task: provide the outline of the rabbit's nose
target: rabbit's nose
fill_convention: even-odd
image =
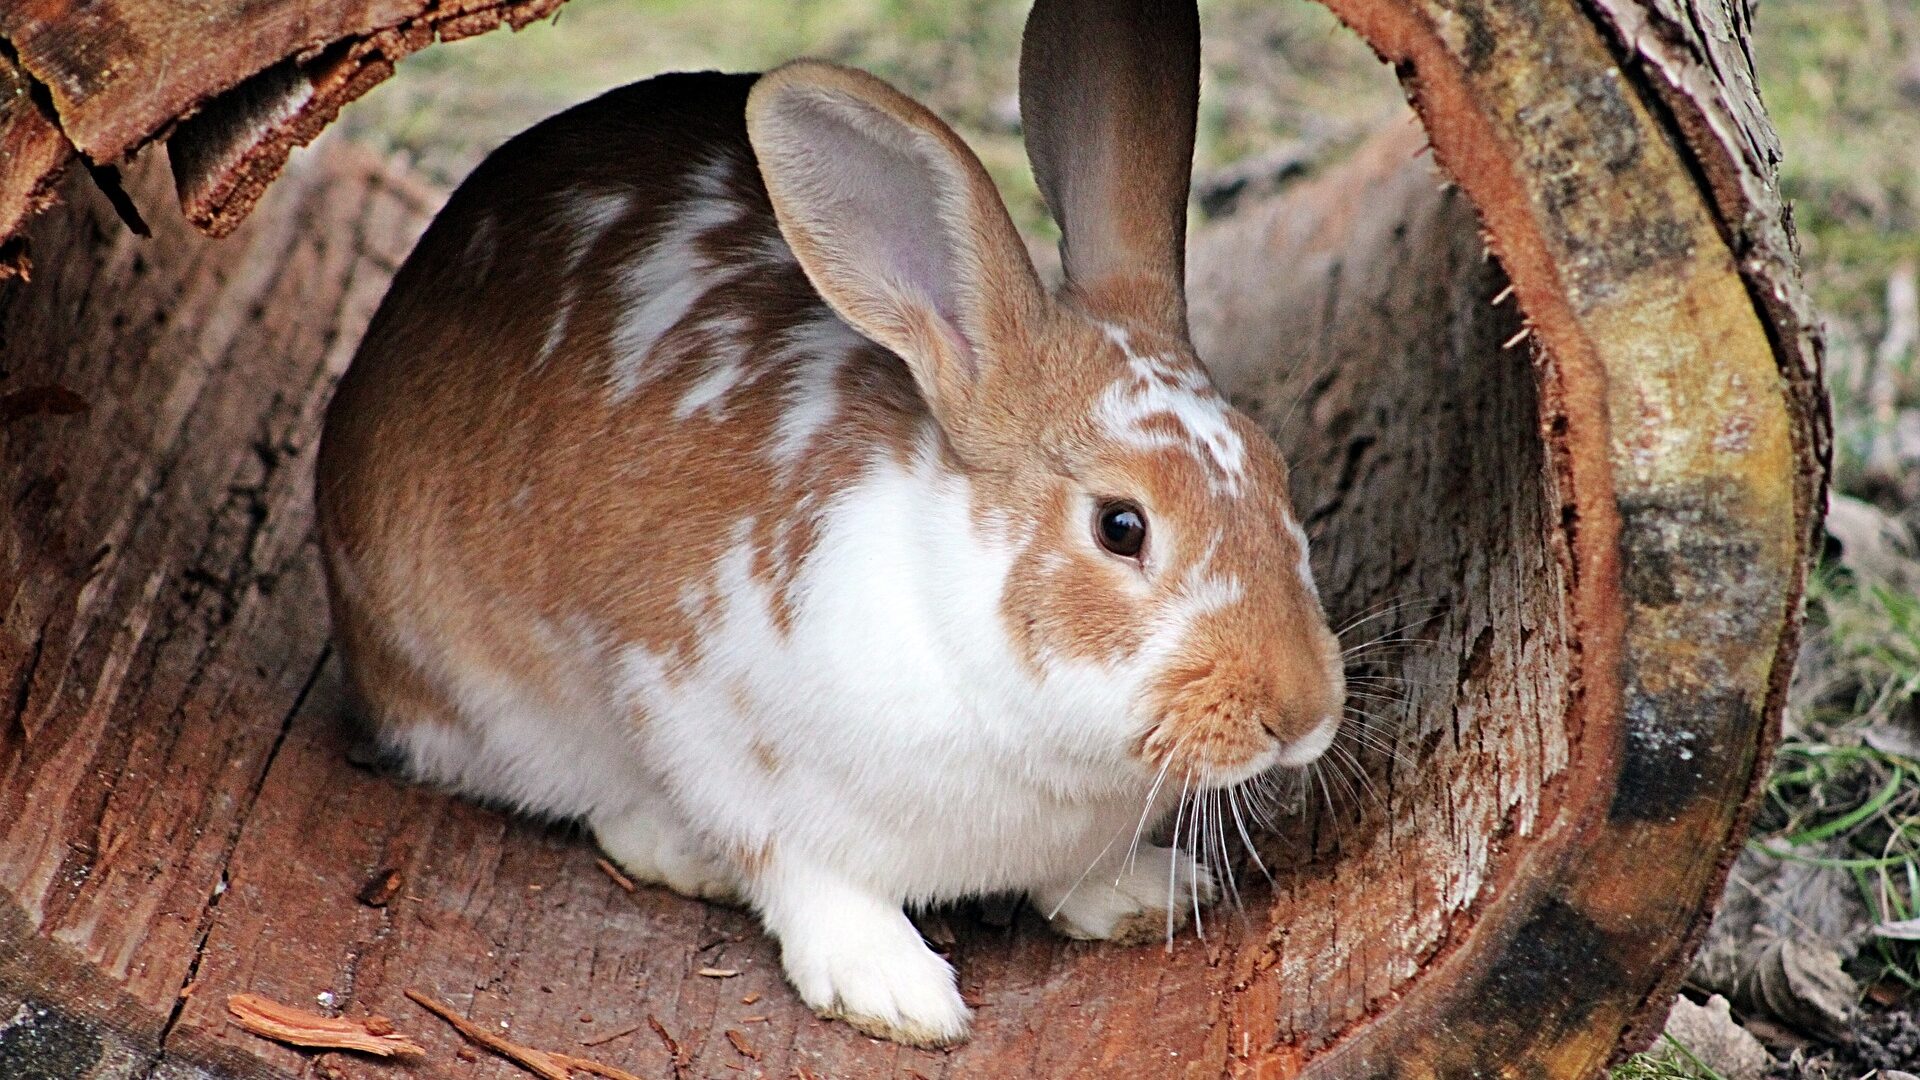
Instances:
[[[1338,731],[1339,719],[1338,715],[1329,715],[1321,718],[1305,735],[1286,741],[1285,737],[1276,732],[1276,736],[1284,741],[1277,758],[1279,764],[1291,767],[1300,767],[1310,764],[1319,758],[1331,745]]]

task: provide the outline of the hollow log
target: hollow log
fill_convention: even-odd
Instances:
[[[242,991],[325,1012],[386,1015],[429,1050],[415,1076],[519,1076],[511,1064],[457,1058],[460,1037],[404,997],[417,989],[518,1042],[657,1076],[1315,1076],[1589,1076],[1655,1032],[1740,840],[1776,729],[1823,492],[1828,438],[1816,342],[1773,172],[1778,153],[1754,92],[1739,6],[1667,0],[1326,0],[1400,75],[1422,123],[1382,134],[1347,161],[1198,233],[1190,262],[1196,340],[1221,384],[1283,444],[1329,609],[1396,644],[1355,658],[1356,700],[1372,714],[1351,768],[1331,772],[1243,858],[1240,900],[1164,950],[1066,942],[995,904],[940,913],[929,922],[979,1010],[973,1041],[945,1055],[881,1044],[806,1014],[780,981],[776,952],[743,913],[614,883],[585,841],[353,765],[320,591],[307,493],[318,418],[387,280],[444,194],[336,142],[286,156],[405,53],[432,40],[550,11],[556,1],[193,5],[103,0],[0,9],[0,254],[32,256],[32,277],[0,291],[0,1076],[401,1076],[370,1060],[290,1049],[231,1026],[223,1002]],[[166,139],[172,172],[142,153],[124,181],[155,235],[131,236],[109,167],[153,139]]]

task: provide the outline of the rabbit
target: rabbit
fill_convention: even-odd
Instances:
[[[1075,938],[1141,941],[1213,897],[1209,874],[1149,838],[1180,797],[1314,762],[1339,732],[1346,688],[1276,445],[1219,393],[1188,340],[1183,287],[1185,212],[1198,90],[1198,20],[1190,3],[1041,0],[1027,26],[1019,84],[1029,156],[1061,235],[1063,285],[1046,290],[981,162],[935,115],[871,74],[807,59],[754,75],[673,74],[625,87],[551,118],[501,146],[456,191],[392,281],[326,415],[316,479],[319,541],[346,685],[380,743],[420,779],[536,814],[577,819],[632,878],[749,906],[777,942],[788,981],[812,1010],[883,1038],[930,1047],[964,1040],[971,1020],[951,968],[916,932],[906,908],[983,893],[1024,892],[1056,929]]]

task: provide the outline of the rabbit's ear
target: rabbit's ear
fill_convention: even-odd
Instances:
[[[1098,316],[1139,318],[1185,336],[1184,243],[1199,86],[1199,25],[1194,0],[1037,0],[1025,26],[1018,92],[1026,144],[1040,190],[1062,231],[1061,256],[1070,295]]]
[[[952,130],[922,107],[872,75],[818,61],[797,61],[761,77],[746,103],[748,132],[782,234],[812,284],[833,309],[863,334],[903,357],[941,425],[952,431],[990,367],[1018,351],[1023,329],[1034,324],[1048,301],[997,192],[979,161]]]

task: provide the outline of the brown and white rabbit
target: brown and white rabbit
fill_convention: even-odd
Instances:
[[[1024,891],[1063,933],[1092,939],[1152,936],[1213,889],[1204,872],[1162,846],[1130,851],[1184,789],[1213,789],[1316,759],[1334,738],[1344,705],[1340,650],[1322,614],[1275,446],[1216,392],[1187,339],[1182,281],[1185,210],[1197,97],[1198,23],[1190,2],[1041,1],[1028,24],[1020,83],[1029,151],[1061,231],[1066,286],[1047,295],[982,165],[942,121],[871,75],[800,60],[763,76],[669,75],[615,91],[540,124],[497,150],[454,195],[397,275],[327,415],[316,492],[333,617],[349,680],[383,742],[420,776],[540,814],[579,817],[628,873],[696,896],[741,898],[779,941],[787,976],[811,1008],[891,1039],[937,1045],[964,1039],[970,1019],[949,966],[918,937],[902,906],[995,891]]]

